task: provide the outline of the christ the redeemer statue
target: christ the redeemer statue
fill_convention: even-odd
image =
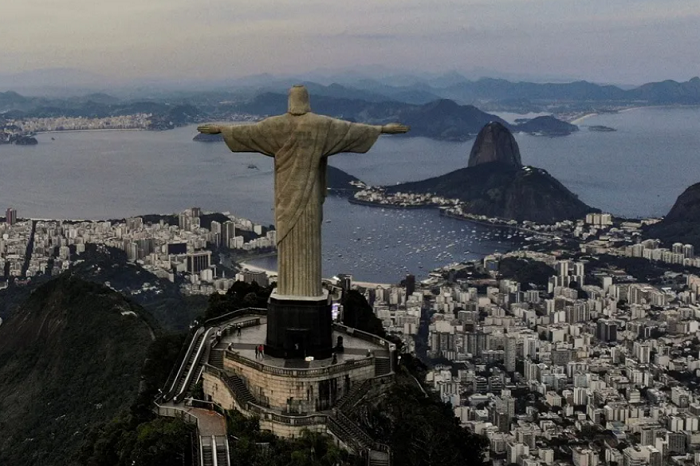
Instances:
[[[198,131],[207,134],[222,134],[227,145],[232,152],[257,152],[274,158],[275,214],[278,255],[278,280],[276,294],[291,297],[322,297],[321,245],[322,205],[326,195],[326,179],[327,157],[342,152],[365,153],[370,149],[382,133],[395,134],[407,132],[409,128],[400,124],[372,125],[353,123],[315,114],[310,111],[309,96],[304,86],[293,86],[289,92],[288,113],[272,117],[255,124],[235,126],[206,125],[198,127]]]

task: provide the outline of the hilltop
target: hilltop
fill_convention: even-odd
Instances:
[[[466,212],[493,217],[550,224],[563,220],[580,218],[590,212],[599,211],[584,203],[574,194],[543,169],[531,167],[516,167],[499,163],[488,163],[472,167],[464,168],[430,179],[387,187],[386,192],[432,193],[447,198],[455,198],[463,201]]]
[[[477,136],[469,156],[468,167],[473,167],[481,164],[488,163],[497,162],[518,167],[522,166],[521,156],[517,142],[510,131],[502,124],[498,122],[492,122],[483,127]]]
[[[353,182],[358,183],[360,180],[344,171],[329,165],[327,168],[327,188],[329,193],[341,196],[349,196],[360,189],[352,184]]]
[[[597,210],[587,205],[545,170],[533,167],[522,167],[518,144],[508,129],[500,123],[490,123],[480,131],[470,153],[468,166],[438,177],[386,187],[386,193],[393,194],[399,192],[425,194],[431,193],[444,198],[459,199],[463,204],[463,209],[469,213],[522,221],[527,220],[542,223],[554,223],[561,220],[580,218],[586,214]]]
[[[185,331],[191,323],[206,308],[206,298],[198,296],[185,296],[180,292],[179,284],[157,276],[137,264],[128,262],[124,251],[113,248],[99,247],[93,244],[88,244],[85,251],[80,256],[81,261],[74,265],[71,272],[74,277],[97,284],[108,284],[110,288],[128,297],[143,308],[149,317],[160,327],[169,331]],[[145,221],[152,216],[144,216]]]
[[[686,244],[691,244],[695,247],[696,251],[700,250],[700,183],[697,183],[687,188],[677,199],[670,211],[662,221],[646,228],[647,235],[653,238],[658,238],[668,246],[678,242]]]
[[[13,318],[0,327],[0,410],[3,414],[0,424],[0,464],[49,465],[68,465],[91,427],[108,420],[133,403],[138,391],[141,369],[154,335],[150,326],[146,323],[147,315],[143,309],[105,286],[88,282],[65,274],[37,288],[19,308]]]

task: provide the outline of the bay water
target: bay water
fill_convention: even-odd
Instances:
[[[100,131],[45,133],[38,136],[38,146],[0,145],[0,211],[11,206],[17,209],[20,217],[88,219],[122,218],[147,213],[174,213],[196,205],[207,211],[227,211],[263,224],[273,224],[273,159],[258,154],[231,154],[223,143],[194,143],[195,125],[168,131]],[[566,137],[550,138],[516,134],[524,163],[546,169],[585,202],[613,214],[632,218],[665,215],[685,187],[700,181],[700,108],[647,108],[587,118],[580,123],[581,131]],[[395,282],[410,272],[422,278],[430,269],[454,261],[471,259],[512,248],[511,232],[440,217],[436,210],[393,210],[354,205],[341,198],[328,197],[324,209],[324,276],[350,272],[360,281]],[[463,143],[443,142],[426,139],[382,136],[368,154],[338,154],[329,163],[371,184],[391,184],[434,177],[465,166],[473,140]],[[587,131],[592,124],[616,128],[615,132]],[[259,259],[255,264],[274,269],[275,258]]]

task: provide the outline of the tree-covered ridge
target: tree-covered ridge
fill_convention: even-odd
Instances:
[[[556,271],[552,267],[541,261],[512,257],[507,257],[499,261],[498,268],[499,276],[504,279],[511,279],[520,283],[523,291],[531,289],[533,284],[536,289],[546,289],[550,277],[556,275]]]
[[[107,420],[133,403],[138,391],[142,367],[153,335],[152,330],[144,320],[144,310],[106,287],[75,278],[65,274],[37,288],[11,319],[0,328],[0,464],[49,465],[67,465],[85,436],[94,425]]]
[[[195,441],[195,427],[178,419],[158,417],[153,411],[153,400],[157,397],[158,389],[164,385],[185,341],[185,334],[172,334],[158,337],[149,348],[141,379],[141,391],[128,408],[122,410],[114,418],[94,427],[85,437],[79,452],[74,457],[74,463],[86,466],[153,466],[175,464],[192,464],[192,448]]]
[[[236,281],[229,289],[225,295],[215,293],[210,296],[208,306],[204,316],[205,320],[220,316],[237,310],[250,307],[259,308],[266,308],[268,299],[276,284],[271,284],[267,287],[262,287],[255,282],[250,284],[240,281]]]

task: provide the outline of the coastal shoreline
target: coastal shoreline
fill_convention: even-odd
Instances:
[[[594,117],[600,115],[600,114],[596,112],[591,112],[593,113],[589,113],[570,121],[569,123],[571,124],[578,125],[585,120],[589,118]]]
[[[359,205],[378,208],[377,207],[399,210],[408,209],[406,210],[425,209],[430,209],[439,208],[439,206],[430,204],[418,205],[411,205],[389,204],[383,204],[377,203],[370,201],[359,200],[353,197],[348,198],[349,203]]]
[[[50,134],[69,133],[92,132],[104,132],[127,131],[154,131],[144,128],[100,128],[98,129],[82,129],[60,130],[42,131],[38,131],[34,134]]]
[[[351,198],[347,201],[353,204],[376,208],[387,208],[397,210],[409,210],[424,209],[428,210],[435,209],[439,210],[439,215],[442,216],[462,221],[471,222],[475,224],[488,227],[505,228],[522,230],[522,228],[517,225],[510,224],[502,221],[492,222],[470,218],[448,213],[438,205],[430,204],[412,206],[410,205],[400,205],[375,203],[370,201],[364,201]]]
[[[629,107],[621,108],[617,110],[609,111],[595,112],[587,113],[568,122],[577,125],[589,118],[602,115],[609,114],[625,113],[637,110],[654,108],[655,109],[668,109],[691,108],[697,108],[700,106],[693,104],[689,105],[675,104],[670,105],[640,105]]]

